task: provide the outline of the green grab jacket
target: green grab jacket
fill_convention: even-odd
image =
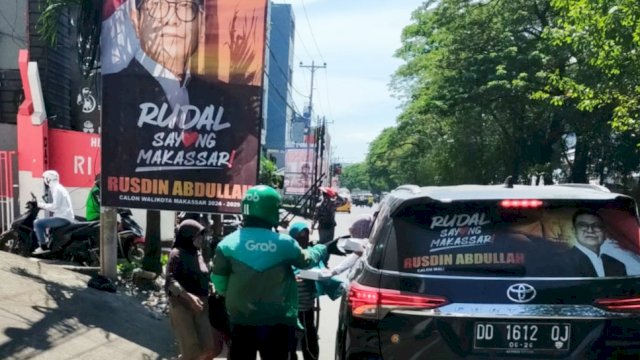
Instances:
[[[90,191],[86,201],[86,213],[85,215],[86,221],[94,221],[99,220],[100,216],[100,188],[96,186],[93,186]]]
[[[326,256],[327,251],[325,245],[317,245],[303,250],[294,239],[287,235],[281,234],[262,228],[246,227],[229,234],[217,245],[213,263],[211,279],[217,292],[226,297],[226,306],[231,324],[248,325],[270,325],[283,324],[303,328],[298,320],[298,290],[292,266],[298,268],[308,268],[315,265]]]

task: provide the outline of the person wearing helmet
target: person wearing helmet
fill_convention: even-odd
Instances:
[[[258,185],[248,189],[242,201],[243,227],[228,235],[217,245],[214,258],[211,278],[217,293],[224,296],[231,327],[230,359],[254,359],[259,351],[261,359],[286,359],[291,345],[295,340],[295,329],[303,329],[298,319],[298,292],[293,268],[308,268],[315,265],[326,256],[326,247],[320,244],[303,250],[296,241],[288,235],[278,233],[273,230],[279,223],[280,194],[274,189],[265,185]]]
[[[316,207],[313,219],[312,230],[316,228],[316,224],[319,232],[319,243],[322,244],[328,243],[334,239],[335,228],[336,224],[335,219],[336,209],[344,204],[346,200],[339,196],[334,189],[327,187],[321,187],[322,200],[316,205]]]
[[[100,216],[100,175],[98,174],[95,179],[94,185],[89,192],[86,202],[86,221],[95,221],[99,220]]]
[[[52,203],[38,202],[39,208],[53,213],[51,217],[38,219],[34,223],[34,228],[39,246],[33,253],[35,255],[41,254],[49,250],[45,233],[47,229],[51,230],[60,227],[65,226],[74,221],[74,214],[71,199],[69,194],[65,187],[59,182],[59,174],[53,170],[47,170],[42,175],[45,186],[48,187],[52,195]]]

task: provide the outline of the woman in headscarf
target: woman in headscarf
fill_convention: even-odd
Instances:
[[[195,220],[184,220],[178,227],[174,244],[170,254],[167,266],[165,289],[169,298],[171,323],[179,344],[181,355],[180,359],[189,360],[208,360],[218,355],[222,349],[221,337],[215,335],[208,316],[209,271],[200,251],[204,238],[204,227]]]

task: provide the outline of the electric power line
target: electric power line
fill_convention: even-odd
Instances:
[[[272,25],[270,28],[270,29],[274,29],[284,38],[289,38],[290,36],[283,33],[280,27],[276,26],[273,26],[273,22]],[[295,60],[299,62],[301,59],[295,54],[295,50],[294,52],[294,56]],[[293,30],[295,36],[296,30],[295,32],[296,28],[294,24]]]
[[[264,73],[268,80],[271,85],[273,85],[273,89],[278,96],[283,100],[286,106],[287,107],[293,111],[294,115],[296,115],[301,118],[301,114],[299,111],[295,106],[295,103],[292,107],[289,103],[287,99],[280,91],[275,85],[269,75],[268,70],[267,72],[265,68]]]
[[[322,54],[318,45],[316,39],[314,35],[312,26],[307,13],[306,8],[306,7],[303,0],[301,0],[301,2],[307,23],[309,27],[311,36],[317,51],[319,55],[323,62],[327,62],[326,61],[322,55]]]
[[[12,39],[13,42],[18,46],[22,47],[26,46],[26,39],[17,36],[17,32],[15,28],[16,27],[16,23],[14,20],[13,26],[10,20],[1,12],[0,11],[0,16],[6,23],[9,28],[10,28],[11,32],[10,34],[5,32],[0,32],[3,35],[7,36]],[[16,6],[17,8],[17,3]]]
[[[286,72],[284,70],[280,64],[275,57],[275,56],[267,41],[266,45],[268,50],[271,56],[271,59],[273,59],[277,67],[280,71],[280,72],[286,79],[290,75]],[[292,81],[294,79],[291,79],[291,84],[287,87],[290,88],[300,95],[306,97],[307,95],[303,93],[293,86]]]
[[[330,98],[329,93],[330,95],[329,86],[329,82],[327,73],[326,68],[324,73],[325,75],[325,91],[327,99],[328,112],[331,119],[334,119],[331,105]]]

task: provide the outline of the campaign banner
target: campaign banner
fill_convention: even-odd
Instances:
[[[569,206],[538,208],[530,205],[531,200],[509,200],[516,203],[520,201],[528,203],[525,207],[512,207],[487,204],[478,206],[467,203],[445,205],[437,204],[420,205],[405,209],[394,217],[395,236],[399,239],[410,239],[416,241],[398,241],[396,270],[407,273],[455,276],[572,277],[593,277],[634,276],[640,274],[640,255],[638,225],[634,212],[626,206],[615,207],[610,204],[602,205],[595,202],[573,203]]]
[[[285,169],[284,188],[285,194],[294,195],[304,195],[313,183],[313,168],[315,153],[314,149],[310,147],[311,148],[293,148],[285,150]]]
[[[240,2],[227,0],[111,0],[104,2],[101,45],[102,81],[102,201],[105,206],[196,212],[240,213],[240,201],[247,189],[257,182],[262,100],[262,88],[267,0],[245,0]]]

